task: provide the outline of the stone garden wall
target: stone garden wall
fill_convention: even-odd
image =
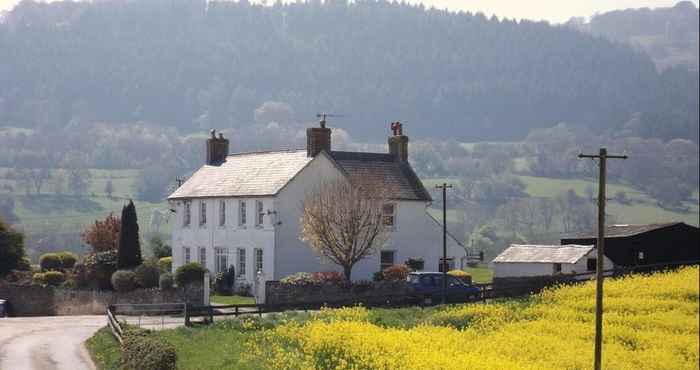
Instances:
[[[265,288],[265,303],[269,305],[287,306],[291,307],[302,306],[342,305],[355,303],[373,306],[392,305],[401,305],[407,303],[411,300],[407,283],[403,281],[392,282],[386,281],[358,284],[344,284],[338,285],[329,283],[296,285],[280,283],[279,281],[267,281]]]
[[[203,286],[191,286],[186,289],[178,288],[168,290],[152,289],[138,289],[131,292],[122,293],[111,291],[64,289],[36,285],[24,286],[0,283],[0,298],[8,301],[9,314],[13,316],[36,316],[104,314],[108,305],[125,303],[140,304],[163,303],[182,303],[186,302],[196,305],[203,305]]]

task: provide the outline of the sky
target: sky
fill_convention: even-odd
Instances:
[[[617,9],[648,7],[665,7],[672,6],[681,0],[406,0],[412,3],[422,3],[428,6],[434,6],[441,9],[460,10],[475,12],[480,11],[489,16],[494,14],[501,18],[505,17],[509,18],[539,20],[546,20],[552,23],[559,23],[564,22],[573,16],[581,16],[588,17],[598,12],[604,12]],[[0,0],[0,10],[8,10],[20,0]],[[693,0],[697,7],[699,0]]]

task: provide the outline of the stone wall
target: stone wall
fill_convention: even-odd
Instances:
[[[410,302],[411,298],[408,285],[405,281],[393,282],[384,281],[370,284],[355,284],[342,286],[331,284],[317,284],[297,285],[283,284],[278,281],[267,281],[265,288],[265,303],[269,305],[284,306],[303,306],[342,305],[354,303],[369,305],[399,305]]]
[[[201,286],[193,286],[186,289],[177,288],[169,290],[149,289],[138,289],[132,292],[120,293],[113,291],[82,290],[62,289],[35,285],[29,286],[21,286],[9,284],[0,284],[0,298],[7,300],[9,305],[9,314],[13,316],[36,316],[104,314],[108,305],[113,304],[131,303],[136,304],[165,303],[179,303],[186,302],[198,305],[203,303],[203,290]]]

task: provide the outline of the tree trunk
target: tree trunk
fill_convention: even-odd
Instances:
[[[346,280],[349,281],[351,280],[351,273],[352,265],[348,265],[343,267],[344,271],[344,275]]]

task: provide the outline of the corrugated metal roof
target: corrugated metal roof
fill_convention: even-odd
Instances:
[[[334,151],[330,155],[342,169],[347,173],[350,178],[365,181],[375,181],[383,183],[390,195],[392,199],[431,201],[430,195],[424,187],[422,183],[409,164],[400,162],[391,154],[379,153],[347,152]]]
[[[578,261],[595,248],[591,245],[587,246],[581,245],[518,245],[514,244],[497,256],[492,262],[499,263],[565,263],[572,264]]]
[[[636,224],[638,225],[628,224],[610,225],[605,227],[605,236],[606,238],[626,237],[640,234],[659,229],[679,224],[682,222],[671,222],[667,223],[645,224]],[[597,237],[596,231],[588,232],[577,236],[562,238],[565,239],[596,239]]]
[[[219,165],[205,165],[193,174],[183,185],[170,195],[168,199],[179,199],[203,197],[242,197],[275,195],[314,158],[307,157],[307,150],[296,150],[242,153],[228,156],[224,162]],[[430,201],[431,197],[409,164],[399,162],[390,154],[333,151],[330,156],[351,179],[374,180],[384,184],[393,199]]]
[[[310,162],[313,158],[307,157],[307,151],[303,150],[293,150],[245,153],[229,155],[224,162],[219,165],[204,165],[197,171],[168,198],[170,199],[234,196],[240,197],[263,196],[274,195]]]

